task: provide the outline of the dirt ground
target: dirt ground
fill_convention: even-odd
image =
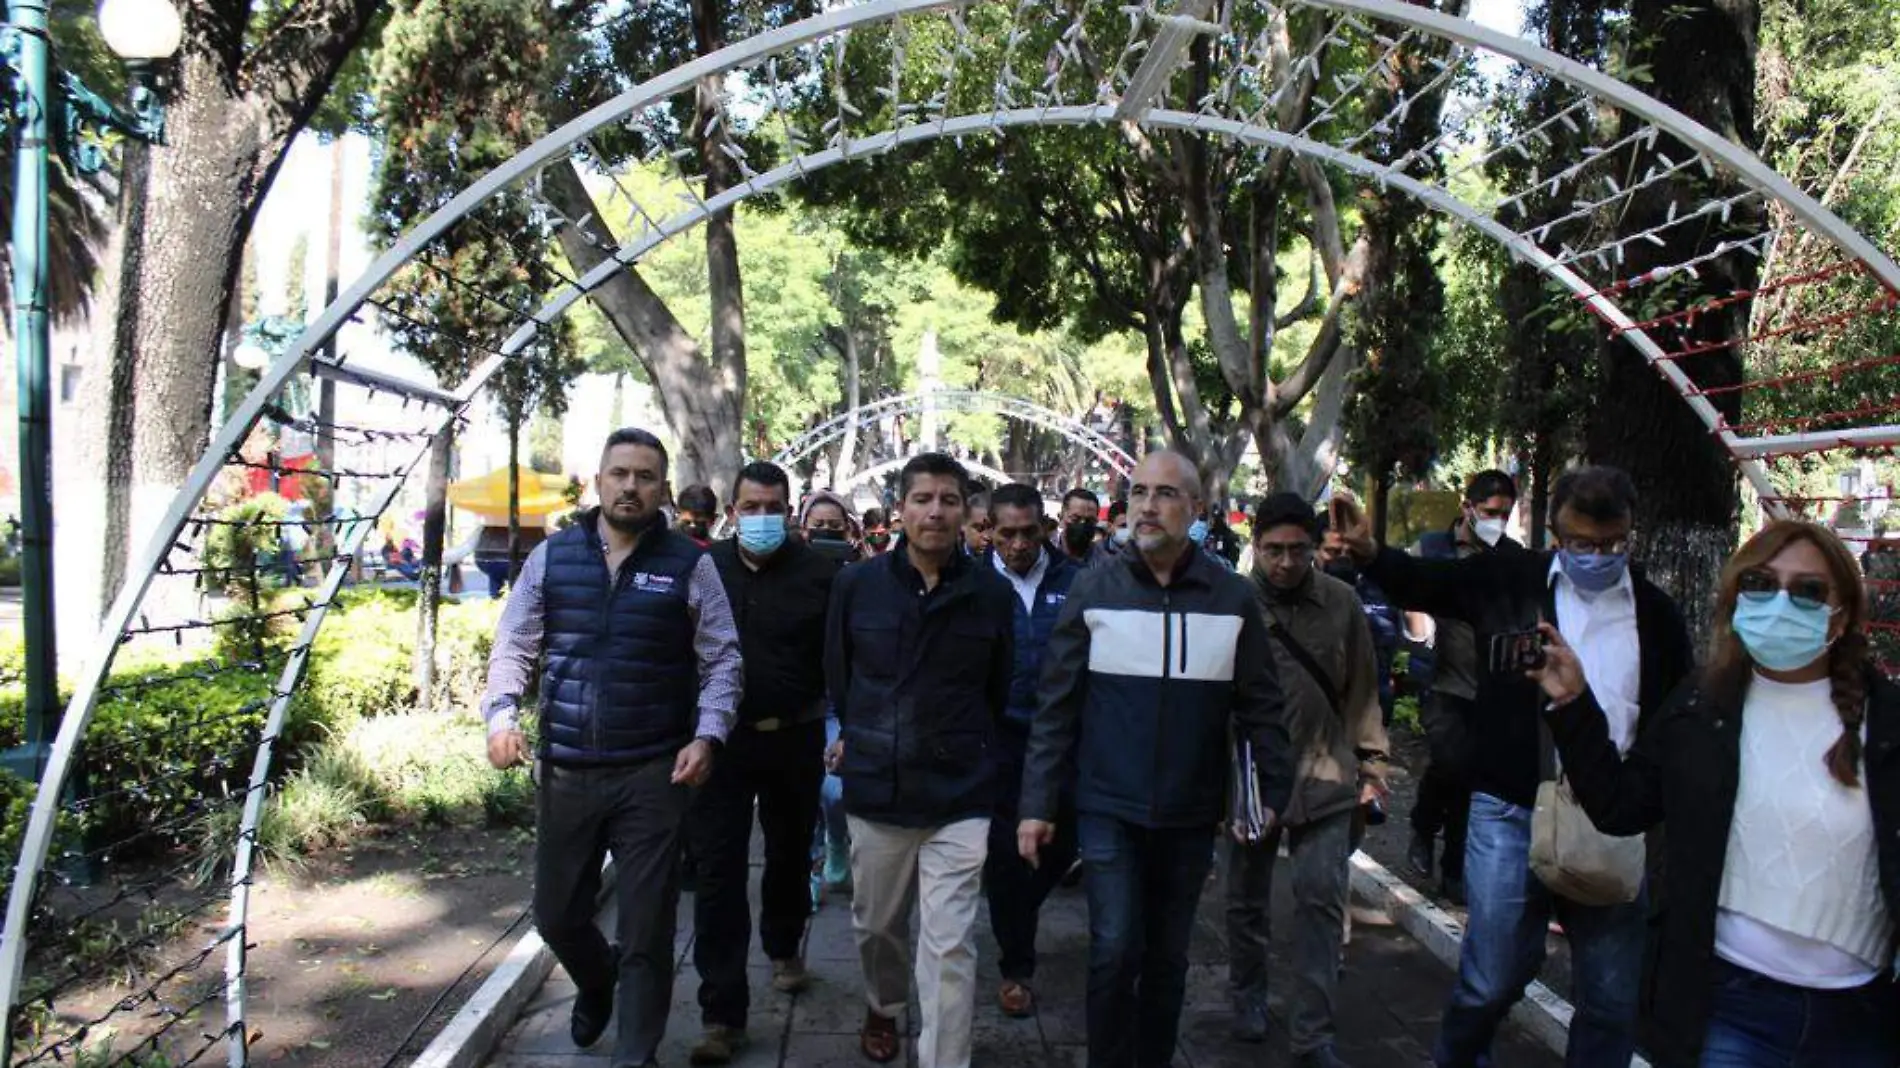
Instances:
[[[524,915],[531,889],[532,831],[507,828],[386,828],[368,832],[358,845],[265,871],[254,886],[247,967],[249,990],[247,1017],[253,1063],[311,1068],[376,1068],[400,1052],[405,1060],[419,1053],[508,951],[507,935]],[[221,999],[204,1006],[190,1025],[175,1028],[165,1048],[176,1055],[194,1051],[225,1022]],[[60,1015],[69,1020],[95,1018],[139,985],[103,985],[61,1000]],[[112,1020],[114,1048],[127,1050],[153,1019],[151,1012],[121,1014]],[[223,921],[220,909],[180,934],[180,940],[201,944]],[[222,949],[205,966],[208,983],[224,970]],[[223,1063],[223,1050],[207,1051],[202,1063]]]

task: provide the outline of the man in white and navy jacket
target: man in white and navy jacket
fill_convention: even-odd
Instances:
[[[1055,840],[1059,798],[1072,773],[1079,846],[1087,874],[1091,937],[1087,1025],[1090,1068],[1159,1068],[1170,1063],[1176,1043],[1195,911],[1213,859],[1214,836],[1225,814],[1233,738],[1249,740],[1257,757],[1267,824],[1286,806],[1292,788],[1292,769],[1281,694],[1259,605],[1248,582],[1208,560],[1187,535],[1203,504],[1198,471],[1179,453],[1150,453],[1134,473],[1129,506],[1133,550],[1111,565],[1088,570],[1075,581],[1046,649],[1023,781],[1018,847],[1027,859]]]

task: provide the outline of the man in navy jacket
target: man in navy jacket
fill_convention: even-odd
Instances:
[[[1116,562],[1088,570],[1074,583],[1047,646],[1024,775],[1018,847],[1024,858],[1036,858],[1054,839],[1063,788],[1071,782],[1090,909],[1090,949],[1087,1019],[1089,1068],[1161,1068],[1172,1061],[1185,993],[1188,945],[1198,901],[1213,859],[1215,833],[1226,814],[1233,737],[1250,741],[1259,769],[1262,824],[1269,827],[1292,795],[1292,763],[1282,701],[1262,612],[1250,585],[1193,544],[1187,531],[1203,506],[1199,473],[1183,456],[1162,450],[1146,457],[1135,472],[1129,497],[1133,544]]]
[[[909,915],[917,905],[919,934],[915,968],[922,1017],[916,1061],[921,1068],[966,1068],[970,1062],[976,963],[974,927],[995,795],[993,751],[1013,672],[1012,593],[991,566],[960,551],[958,535],[966,514],[967,476],[960,463],[932,452],[912,458],[899,475],[904,538],[890,553],[846,567],[834,583],[826,630],[825,665],[829,692],[843,732],[829,759],[841,776],[852,844],[853,918],[867,989],[868,1012],[860,1036],[861,1051],[874,1062],[888,1062],[902,1053],[895,1018],[908,1000],[910,977]]]
[[[1067,870],[1074,856],[1074,823],[1065,788],[1063,808],[1056,821],[1058,838],[1033,867],[1017,853],[1016,838],[1022,773],[1044,650],[1072,583],[1084,568],[1048,544],[1042,535],[1044,506],[1040,493],[1033,486],[1017,483],[998,488],[989,499],[992,547],[987,561],[1014,588],[1014,669],[1005,715],[996,738],[997,803],[992,823],[985,879],[992,929],[1001,950],[999,1004],[1006,1016],[1026,1017],[1035,1011],[1032,983],[1037,961],[1035,947],[1040,907]]]

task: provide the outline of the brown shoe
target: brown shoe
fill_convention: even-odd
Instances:
[[[1005,980],[998,991],[998,1002],[1002,1012],[1007,1016],[1013,1018],[1024,1018],[1032,1016],[1035,1010],[1035,999],[1032,990],[1023,983],[1012,980]]]
[[[861,1053],[871,1061],[882,1064],[895,1060],[901,1052],[900,1041],[895,1019],[868,1010],[860,1036]]]
[[[691,1049],[689,1056],[690,1064],[697,1066],[717,1066],[729,1064],[745,1042],[746,1036],[744,1030],[720,1025],[709,1025],[705,1030],[701,1041]]]
[[[802,959],[795,957],[772,961],[773,976],[772,985],[778,992],[789,994],[798,994],[808,989],[811,983],[810,975]]]

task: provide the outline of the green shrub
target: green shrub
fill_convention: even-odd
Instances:
[[[23,559],[18,555],[0,558],[0,587],[12,588],[21,586],[22,582]]]
[[[1409,694],[1398,697],[1394,702],[1393,723],[1394,728],[1415,733],[1422,733],[1422,723],[1420,711],[1420,698]]]

